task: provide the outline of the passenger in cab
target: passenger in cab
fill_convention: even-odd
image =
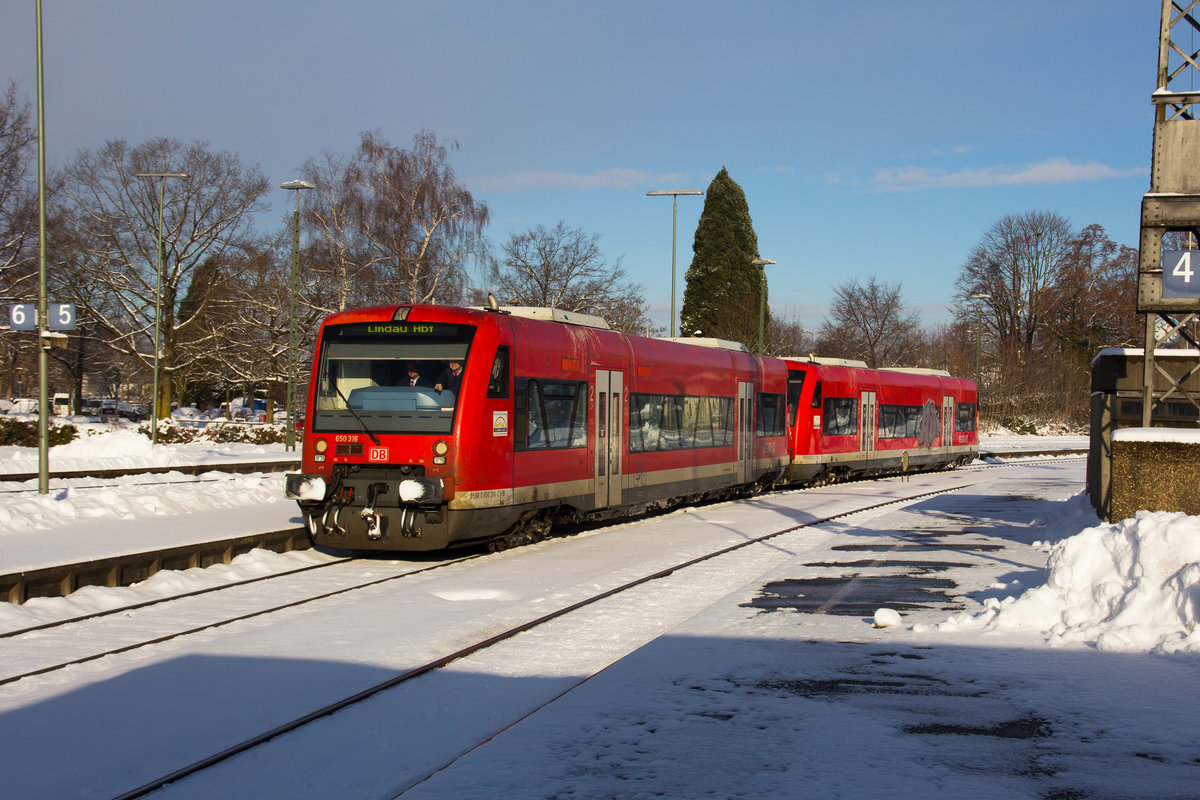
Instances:
[[[460,361],[454,360],[448,361],[448,368],[443,371],[435,383],[433,388],[437,391],[449,391],[457,394],[461,385],[462,371],[462,365]]]

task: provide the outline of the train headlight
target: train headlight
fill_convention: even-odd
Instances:
[[[325,454],[328,449],[328,441],[323,438],[317,438],[314,443],[314,449],[315,453],[314,460],[317,462],[323,462],[327,459]]]
[[[449,444],[443,440],[436,440],[433,446],[433,452],[434,454],[433,463],[437,465],[444,465],[446,462],[446,456],[449,450]]]

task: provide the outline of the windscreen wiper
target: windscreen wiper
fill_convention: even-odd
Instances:
[[[381,441],[368,427],[363,419],[351,405],[349,401],[344,394],[340,391],[340,387],[335,385],[335,390],[346,405],[346,407],[356,419],[360,425],[362,432],[367,435],[374,444],[378,446],[381,445]]]

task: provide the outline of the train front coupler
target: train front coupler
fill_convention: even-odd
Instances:
[[[366,504],[359,514],[365,525],[367,539],[377,541],[384,538],[387,534],[388,518],[379,514],[374,508],[380,495],[387,493],[388,485],[382,481],[369,484]]]

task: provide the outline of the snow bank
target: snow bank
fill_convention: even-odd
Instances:
[[[940,630],[1042,630],[1049,644],[1083,643],[1105,651],[1129,652],[1200,653],[1200,632],[1195,631],[1200,604],[1200,518],[1179,513],[1139,511],[1133,519],[1091,527],[1054,545],[1050,552],[1047,582],[1016,597],[986,600],[984,610],[974,614],[960,614],[936,627]]]
[[[297,452],[286,452],[283,444],[259,445],[244,443],[227,443],[199,442],[187,444],[153,445],[148,437],[134,430],[118,429],[107,431],[85,429],[79,438],[67,444],[51,447],[48,455],[51,472],[96,469],[134,468],[151,466],[214,465],[235,461],[284,460],[298,458]],[[36,448],[0,445],[0,480],[4,473],[36,472],[38,468],[38,452]]]

